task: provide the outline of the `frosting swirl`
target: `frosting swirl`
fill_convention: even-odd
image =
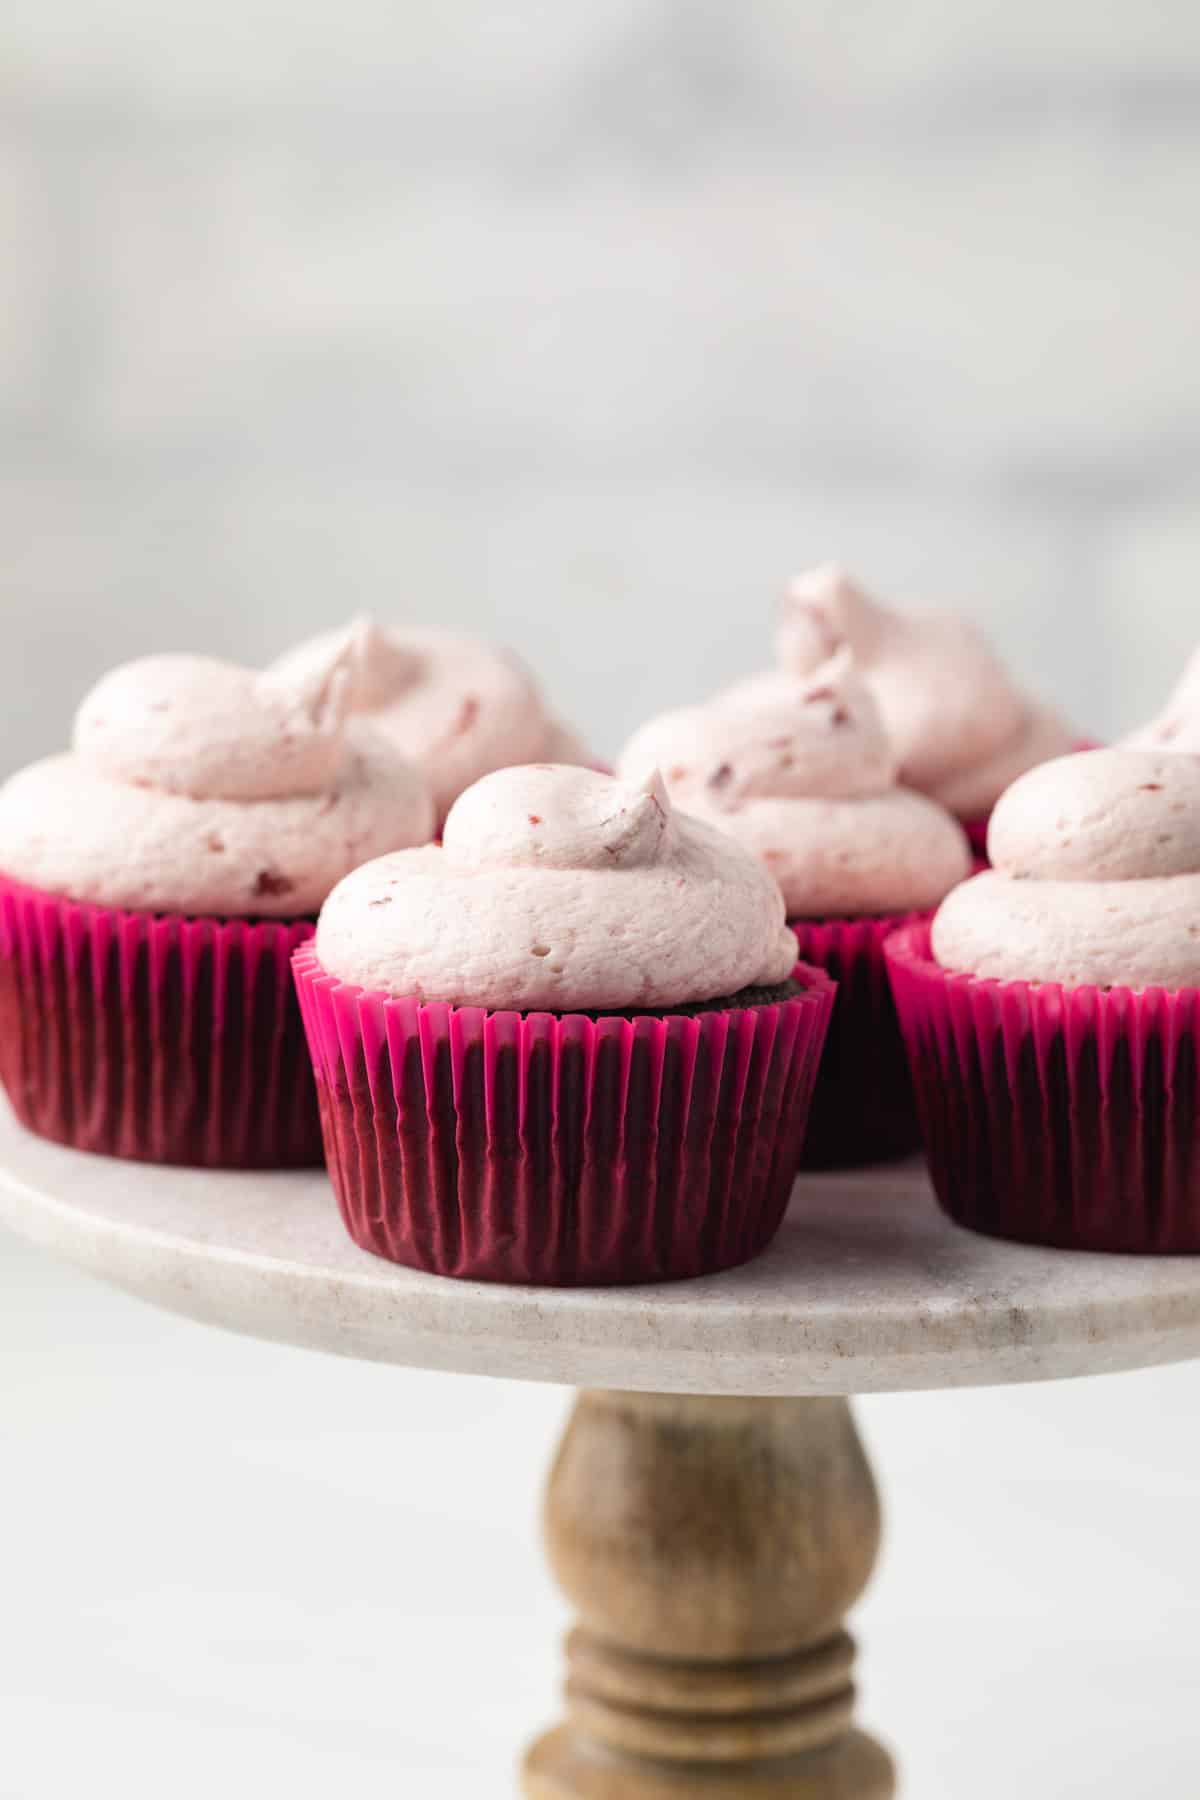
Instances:
[[[931,942],[935,958],[948,968],[989,978],[1095,985],[1190,987],[1200,985],[1200,756],[1114,749],[1075,754],[1040,766],[1017,781],[998,802],[989,830],[989,851],[994,867],[948,895],[934,922]]]
[[[951,615],[908,616],[891,612],[866,595],[838,565],[825,564],[795,579],[787,593],[778,635],[778,653],[783,667],[804,676],[842,645],[849,646],[880,707],[887,732],[898,752],[901,780],[966,818],[986,813],[1006,786],[1027,769],[1070,748],[1073,735],[1057,716],[1025,699],[981,633],[971,623]]]
[[[1151,750],[1164,750],[1200,753],[1200,649],[1191,658],[1161,714],[1122,740],[1124,747]]]
[[[676,1006],[735,994],[745,987],[778,983],[789,976],[798,958],[778,890],[759,864],[714,828],[674,811],[657,776],[635,785],[580,768],[537,764],[495,772],[470,788],[450,811],[441,845],[386,855],[349,874],[332,892],[320,916],[316,952],[325,971],[347,982],[398,996],[499,1009],[563,1011]]]
[[[120,667],[101,679],[76,714],[72,752],[35,763],[0,787],[0,867],[13,879],[81,901],[149,911],[289,917],[315,913],[337,879],[368,856],[433,835],[433,803],[424,779],[381,734],[346,717],[350,680],[348,647],[293,681],[201,657],[155,656]]]
[[[897,760],[875,700],[843,648],[806,679],[773,672],[736,684],[703,705],[663,714],[636,733],[620,756],[620,773],[633,780],[658,765],[676,804],[721,826],[763,861],[782,888],[789,917],[813,917],[915,910],[935,905],[952,885],[969,874],[971,854],[956,821],[930,799],[897,787]]]
[[[547,709],[533,677],[513,655],[478,641],[434,630],[385,629],[365,619],[346,632],[324,634],[294,648],[272,666],[278,674],[302,678],[323,666],[348,634],[351,645],[351,711],[368,714],[404,754],[423,768],[433,790],[440,821],[466,786],[497,768],[540,760],[586,763],[589,759],[581,744]]]

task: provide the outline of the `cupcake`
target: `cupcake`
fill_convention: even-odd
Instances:
[[[78,710],[72,751],[34,764],[0,787],[0,1077],[18,1117],[31,1131],[80,1149],[141,1160],[202,1166],[271,1167],[320,1162],[319,1117],[290,970],[291,953],[313,931],[319,907],[335,883],[357,864],[385,850],[429,839],[435,817],[425,778],[376,729],[346,719],[348,647],[343,644],[300,680],[268,676],[197,656],[158,656],[120,667],[100,681]]]
[[[1056,714],[1024,697],[977,627],[953,615],[893,613],[870,598],[837,566],[829,563],[796,578],[787,592],[778,640],[780,663],[795,674],[807,675],[841,645],[848,645],[877,702],[899,761],[900,781],[937,801],[962,820],[978,856],[985,854],[988,816],[998,796],[1027,769],[1080,746],[1077,736]]]
[[[951,893],[932,923],[898,933],[886,946],[936,1190],[947,1213],[979,1231],[1032,1243],[1126,1252],[1200,1252],[1200,756],[1114,749],[1061,758],[1023,776],[999,802],[992,818],[989,846],[995,867]]]
[[[780,885],[802,958],[836,978],[838,993],[826,1051],[818,1077],[804,1157],[806,1167],[844,1166],[881,1160],[914,1150],[920,1139],[910,1080],[881,951],[886,934],[915,914],[930,910],[971,870],[971,853],[962,829],[938,803],[897,785],[897,759],[874,698],[844,648],[807,679],[773,671],[738,684],[704,705],[666,714],[640,729],[621,755],[620,772],[631,780],[660,765],[674,804],[728,833],[763,863]]]
[[[422,769],[433,790],[439,825],[460,793],[483,776],[499,768],[541,760],[585,764],[592,760],[577,739],[547,708],[534,679],[514,655],[482,642],[435,630],[383,628],[364,620],[356,632],[349,701],[352,712],[369,717],[403,754]],[[331,632],[295,647],[273,666],[282,676],[304,678],[324,665],[339,637]]]
[[[833,988],[822,972],[800,968],[778,890],[759,863],[717,830],[673,812],[660,780],[632,786],[583,768],[538,765],[497,772],[465,791],[446,818],[443,844],[378,858],[340,882],[322,911],[316,938],[293,959],[321,1102],[328,1164],[344,1221],[355,1242],[376,1254],[436,1273],[473,1279],[554,1285],[637,1283],[700,1275],[743,1262],[770,1242],[788,1205]]]

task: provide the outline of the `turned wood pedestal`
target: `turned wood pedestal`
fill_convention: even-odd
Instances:
[[[842,1619],[869,1579],[880,1539],[877,1493],[845,1399],[674,1398],[590,1392],[580,1398],[552,1474],[546,1505],[550,1563],[581,1620],[567,1642],[567,1723],[535,1745],[524,1767],[525,1792],[534,1800],[640,1800],[697,1793],[729,1800],[748,1792],[790,1800],[883,1800],[895,1790],[890,1759],[852,1726],[854,1646]]]
[[[896,1791],[890,1756],[854,1725],[854,1647],[844,1621],[870,1576],[881,1536],[878,1498],[845,1395],[1086,1375],[1200,1356],[1200,1260],[1071,1256],[996,1243],[958,1230],[939,1215],[918,1166],[802,1179],[778,1243],[753,1265],[717,1278],[659,1288],[582,1292],[500,1288],[426,1278],[361,1254],[342,1232],[325,1175],[216,1175],[121,1164],[67,1152],[22,1134],[0,1102],[0,1216],[23,1235],[136,1294],[194,1318],[255,1335],[368,1360],[579,1385],[582,1392],[549,1481],[545,1526],[551,1565],[578,1618],[566,1646],[565,1720],[530,1749],[520,1778],[527,1800],[880,1800]]]

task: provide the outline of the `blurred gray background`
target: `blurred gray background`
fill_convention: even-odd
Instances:
[[[595,0],[488,7],[479,0],[213,0],[165,8],[155,0],[7,0],[0,24],[0,769],[62,743],[77,695],[103,667],[149,648],[206,648],[254,660],[351,611],[479,629],[518,646],[600,748],[610,751],[645,713],[763,660],[777,589],[796,566],[833,555],[900,600],[959,606],[986,623],[1024,677],[1103,735],[1150,712],[1200,631],[1200,391],[1194,363],[1200,292],[1200,9],[1190,0],[1144,6],[884,0]],[[5,1240],[0,1247],[0,1590],[0,1797],[210,1800],[213,1793],[486,1800],[509,1794],[516,1746],[553,1709],[560,1611],[536,1552],[535,1497],[565,1397],[549,1390],[368,1369],[229,1339],[150,1313]],[[913,1800],[1173,1800],[1200,1787],[1194,1631],[1200,1460],[1191,1369],[1036,1390],[872,1401],[863,1410],[892,1506],[890,1553],[864,1610],[866,1716],[901,1749]]]
[[[154,0],[8,0],[0,30],[0,384],[6,668],[0,693],[0,756],[10,761],[61,740],[71,699],[105,665],[148,647],[215,647],[252,660],[353,609],[475,626],[518,644],[605,750],[650,709],[761,658],[779,584],[799,564],[837,555],[900,599],[959,605],[986,620],[1022,672],[1100,733],[1147,712],[1199,632],[1200,391],[1193,371],[1200,284],[1200,10],[1189,0],[1142,6],[885,0],[625,0],[397,5],[394,0],[219,0],[164,9]]]

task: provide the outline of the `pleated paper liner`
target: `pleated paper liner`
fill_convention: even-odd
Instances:
[[[817,1077],[801,1167],[815,1169],[861,1166],[910,1154],[920,1146],[921,1137],[909,1068],[890,987],[883,946],[890,933],[919,915],[899,914],[886,917],[791,921],[802,959],[825,970],[838,985],[826,1046]]]
[[[797,1168],[812,1084],[830,1013],[833,985],[817,970],[797,969],[803,988],[794,998],[736,1010],[633,1018],[499,1012],[390,998],[341,983],[323,972],[311,944],[297,951],[294,966],[318,1084],[328,1164],[345,1224],[359,1246],[394,1261],[447,1276],[538,1285],[626,1285],[702,1275],[742,1263],[766,1247],[784,1216]]]
[[[980,1232],[1030,1243],[1099,1251],[1143,1253],[1200,1252],[1200,990],[1128,989],[986,980],[942,970],[930,957],[928,924],[899,932],[888,944],[889,967],[912,1067],[927,1153],[939,1202],[954,1219]]]
[[[182,918],[83,905],[0,878],[0,1078],[21,1123],[41,1136],[81,1150],[137,1160],[203,1167],[269,1168],[319,1165],[322,1147],[315,1089],[290,967],[291,954],[314,931],[311,921],[288,923]]]

